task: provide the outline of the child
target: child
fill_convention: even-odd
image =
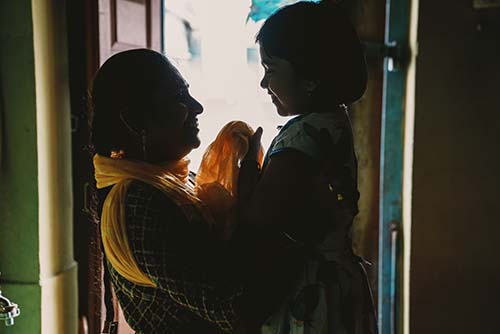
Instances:
[[[283,126],[268,150],[261,171],[256,154],[262,131],[258,130],[252,140],[252,145],[241,166],[239,194],[241,225],[255,227],[262,236],[262,243],[254,249],[248,245],[249,254],[260,253],[254,264],[254,274],[249,278],[246,301],[243,307],[254,308],[254,323],[265,322],[259,331],[263,333],[312,333],[345,334],[377,333],[376,320],[367,279],[361,259],[353,254],[350,230],[354,216],[358,213],[357,164],[353,146],[353,136],[346,105],[355,102],[363,95],[366,85],[366,67],[362,47],[353,26],[341,8],[329,3],[299,2],[281,9],[267,19],[257,36],[262,62],[265,72],[260,86],[269,93],[279,115],[294,117]],[[260,319],[257,310],[261,310]]]

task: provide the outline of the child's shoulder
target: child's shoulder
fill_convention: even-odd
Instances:
[[[327,112],[323,113],[311,113],[306,115],[302,115],[290,120],[281,132],[280,135],[285,138],[302,137],[308,138],[309,137],[316,137],[316,134],[323,130],[327,130],[332,136],[337,137],[339,132],[340,132],[350,125],[347,116],[347,115],[340,113]]]
[[[302,152],[314,158],[318,158],[321,154],[320,148],[321,144],[320,133],[324,130],[328,131],[333,143],[338,140],[346,124],[342,116],[335,113],[311,113],[306,115],[302,115],[292,119],[285,125],[273,142],[271,149],[271,155],[280,151],[291,148]]]
[[[341,128],[345,126],[348,119],[346,114],[342,112],[326,112],[320,113],[314,112],[309,114],[302,116],[299,122],[303,124],[308,124],[314,127],[319,129],[324,128],[333,128],[331,129]]]

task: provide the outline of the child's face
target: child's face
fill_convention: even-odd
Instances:
[[[260,51],[261,59],[265,72],[260,84],[262,88],[267,90],[272,99],[273,104],[276,106],[278,114],[282,116],[289,116],[302,114],[307,112],[307,108],[309,103],[310,90],[308,90],[309,83],[304,79],[297,75],[290,62],[280,58],[269,56],[260,44]]]

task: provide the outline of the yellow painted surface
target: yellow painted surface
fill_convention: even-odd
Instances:
[[[410,286],[410,282],[411,228],[412,193],[414,130],[415,122],[415,93],[416,59],[418,55],[418,42],[417,38],[418,24],[418,10],[419,0],[411,0],[410,19],[410,32],[409,39],[410,57],[407,72],[405,107],[404,145],[403,160],[403,199],[402,203],[403,227],[403,262],[402,266],[403,270],[401,277],[402,290],[402,333],[409,334]]]
[[[32,5],[34,40],[37,124],[38,174],[39,204],[39,234],[40,282],[42,289],[42,334],[77,333],[77,308],[76,265],[73,254],[71,163],[71,140],[68,74],[65,23],[66,19],[63,1],[33,0]]]
[[[77,268],[76,263],[64,272],[45,280],[41,282],[41,317],[42,321],[41,332],[43,334],[49,333],[60,334],[77,334],[77,311],[76,307],[77,283]]]

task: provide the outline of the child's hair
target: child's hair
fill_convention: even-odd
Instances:
[[[281,8],[267,19],[256,36],[256,40],[270,57],[276,57],[284,59],[290,62],[297,74],[306,79],[316,80],[320,83],[314,93],[315,98],[326,100],[338,104],[349,104],[359,99],[363,94],[366,88],[367,74],[363,48],[352,24],[343,9],[329,1],[316,2],[303,1]]]

